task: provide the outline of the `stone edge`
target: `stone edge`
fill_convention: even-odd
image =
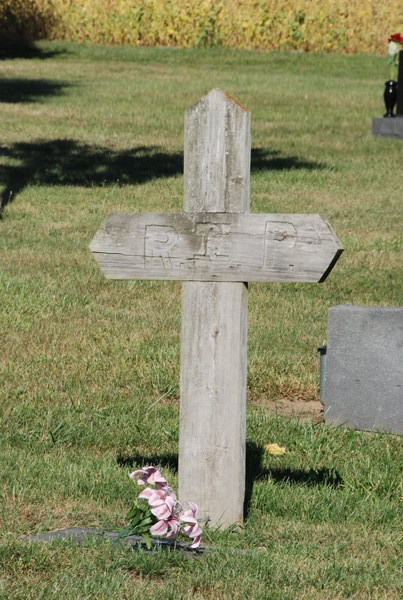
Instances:
[[[399,139],[403,139],[403,117],[398,116],[394,118],[374,117],[372,120],[372,136],[384,136],[391,137]]]
[[[35,543],[39,542],[46,543],[56,540],[65,540],[76,544],[85,543],[90,540],[95,538],[125,545],[135,549],[140,549],[148,551],[144,538],[136,535],[130,535],[119,539],[119,532],[78,527],[54,530],[29,536],[20,536],[17,541],[27,544]],[[199,554],[205,552],[206,546],[202,545],[195,549],[190,548],[191,542],[183,542],[171,540],[151,538],[151,550],[157,548],[165,548],[171,550],[175,550],[184,551],[190,554]],[[5,545],[6,539],[1,539],[0,544]]]

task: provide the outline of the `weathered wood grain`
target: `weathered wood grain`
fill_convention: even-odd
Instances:
[[[213,89],[185,112],[184,163],[184,212],[247,212],[249,208],[251,142],[250,131],[250,113],[242,105],[219,89]]]
[[[247,365],[247,306],[248,294],[247,285],[240,283],[187,282],[183,284],[182,301],[182,334],[181,357],[179,463],[179,497],[183,500],[194,500],[199,506],[200,517],[210,519],[212,525],[228,525],[242,521],[245,484],[246,369]]]
[[[137,279],[207,281],[231,281],[314,282],[322,281],[336,261],[342,250],[341,244],[325,219],[319,215],[294,214],[244,214],[211,213],[159,214],[130,213],[110,215],[93,240],[91,247],[102,270],[108,278],[121,279]]]
[[[200,516],[209,518],[213,526],[226,526],[242,521],[245,489],[246,366],[247,358],[247,310],[248,292],[245,283],[185,282],[182,288],[182,337],[181,360],[179,460],[179,496],[184,500],[193,500],[200,506]],[[250,113],[219,90],[213,90],[185,113],[185,120],[184,211],[189,212],[220,212],[245,213],[249,208],[250,134]]]

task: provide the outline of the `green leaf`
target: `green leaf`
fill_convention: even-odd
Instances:
[[[139,529],[141,527],[148,527],[153,524],[153,519],[149,517],[147,517],[143,519],[138,525]]]
[[[115,542],[117,542],[124,538],[132,533],[132,528],[130,524],[129,526],[119,532],[117,537],[115,540]]]
[[[128,520],[132,520],[133,519],[137,516],[141,514],[143,514],[141,510],[137,505],[133,505],[126,517]]]
[[[150,550],[151,548],[151,539],[149,535],[144,534],[143,536],[147,549]]]

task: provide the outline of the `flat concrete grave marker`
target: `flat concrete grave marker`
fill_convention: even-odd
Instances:
[[[118,279],[138,279],[183,280],[182,305],[179,466],[179,496],[183,501],[192,500],[198,503],[200,518],[209,518],[212,524],[225,526],[242,521],[245,485],[245,437],[247,338],[247,281],[316,282],[324,280],[342,252],[340,242],[326,221],[318,215],[249,214],[250,144],[250,113],[236,101],[219,89],[214,89],[185,112],[184,178],[184,214],[111,214],[95,236],[90,247],[106,277]]]
[[[399,434],[403,434],[403,307],[390,307],[339,305],[328,310],[328,337],[325,392],[323,401],[325,420],[330,423],[367,431],[389,432]]]
[[[144,538],[137,535],[130,535],[120,538],[120,532],[93,529],[91,528],[74,527],[63,529],[50,531],[29,536],[23,536],[19,538],[22,543],[29,544],[40,542],[46,543],[63,540],[77,544],[83,544],[92,540],[107,541],[123,544],[134,549],[140,548],[144,551],[148,551]],[[200,554],[207,548],[204,544],[195,549],[190,548],[191,542],[183,542],[176,540],[153,538],[151,541],[151,548],[164,548],[172,550],[179,550],[194,554]],[[0,545],[6,543],[0,537]]]

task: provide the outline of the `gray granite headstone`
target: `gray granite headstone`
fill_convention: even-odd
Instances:
[[[403,434],[403,307],[370,307],[347,305],[339,305],[329,309],[326,378],[325,394],[323,399],[325,420],[330,423],[367,431],[389,432],[399,434]]]

